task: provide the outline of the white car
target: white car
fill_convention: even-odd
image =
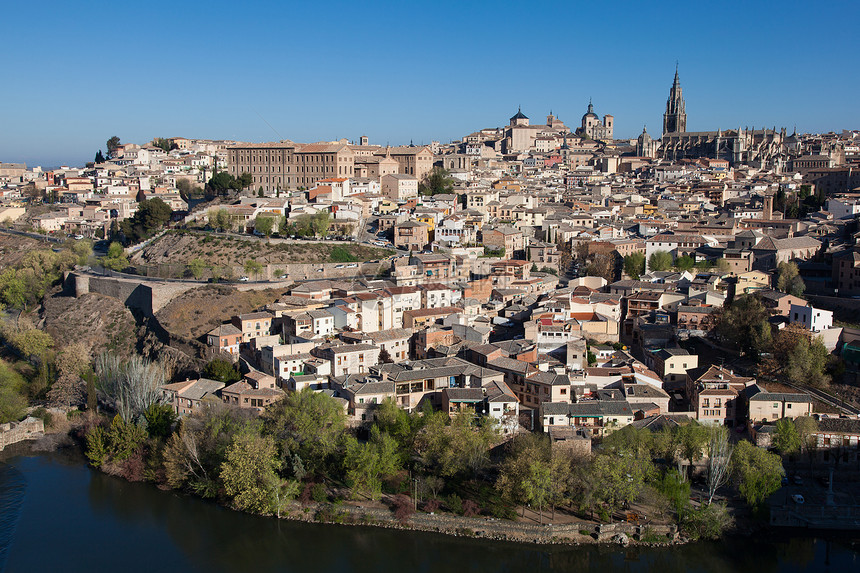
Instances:
[[[346,265],[346,268],[358,268],[358,264],[354,263],[353,263]]]
[[[342,269],[346,267],[347,266],[343,264],[339,264],[334,267],[337,269]]]
[[[248,282],[249,280],[250,279],[246,276],[241,276],[239,279],[240,282]]]
[[[288,277],[288,275],[286,274],[282,274],[277,277],[280,279],[287,279]]]
[[[803,504],[805,500],[803,496],[799,494],[796,494],[792,495],[792,500],[797,504]]]

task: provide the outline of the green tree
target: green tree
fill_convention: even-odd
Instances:
[[[668,252],[659,250],[651,254],[651,255],[648,259],[648,271],[666,271],[671,269],[673,265],[672,255]]]
[[[264,412],[262,416],[267,432],[276,438],[283,449],[282,455],[299,455],[309,473],[320,472],[331,466],[343,438],[346,421],[345,415],[340,404],[333,398],[307,388],[299,392],[291,393]]]
[[[597,496],[611,511],[636,500],[644,489],[645,484],[652,478],[654,472],[652,460],[638,458],[629,451],[624,451],[617,453],[603,452],[595,456],[592,463],[592,475],[596,483],[600,485]]]
[[[132,217],[121,222],[120,227],[128,240],[133,243],[137,243],[150,237],[163,226],[170,221],[172,210],[164,201],[157,197],[139,202],[138,209]]]
[[[655,488],[663,495],[677,515],[682,516],[689,504],[690,490],[690,482],[685,479],[677,470],[673,468],[665,472],[654,484]]]
[[[704,451],[710,437],[708,428],[696,422],[677,427],[676,431],[680,455],[689,462],[688,475],[692,475],[693,464],[697,461],[703,458]]]
[[[317,236],[323,237],[327,236],[331,223],[331,218],[328,212],[320,211],[312,216],[312,224],[313,234]]]
[[[253,176],[249,173],[243,173],[236,179],[236,183],[240,189],[245,189],[253,184]]]
[[[646,262],[644,254],[640,252],[636,252],[624,257],[624,272],[633,279],[638,280],[641,275],[645,273],[645,264]]]
[[[777,288],[781,291],[798,297],[802,296],[805,289],[805,284],[803,280],[799,275],[799,269],[795,262],[792,261],[788,262],[782,262],[777,265]]]
[[[275,217],[268,215],[261,215],[256,217],[254,223],[254,229],[268,238],[270,237],[274,230],[275,224]]]
[[[775,427],[775,432],[773,438],[773,447],[782,455],[794,453],[800,450],[801,444],[800,436],[794,423],[791,419],[783,418],[776,422]]]
[[[695,262],[694,258],[688,255],[684,255],[677,258],[675,262],[675,267],[680,271],[686,271],[690,270],[695,266]]]
[[[166,153],[169,153],[171,150],[176,148],[176,146],[171,144],[169,139],[159,137],[154,139],[152,143],[154,147],[160,148],[162,150]]]
[[[522,484],[526,499],[529,503],[537,506],[540,517],[540,522],[542,525],[543,509],[551,497],[552,493],[552,478],[549,466],[540,459],[529,462],[528,471]]]
[[[751,507],[758,509],[766,498],[778,490],[781,486],[781,482],[784,472],[780,456],[769,452],[746,441],[741,441],[736,445],[732,457],[731,471],[733,479],[740,493]]]
[[[731,305],[724,306],[717,327],[717,333],[725,340],[737,346],[744,355],[759,359],[760,353],[770,351],[770,334],[769,313],[762,303],[759,297],[752,295],[745,295],[735,299]]]
[[[431,171],[427,173],[419,184],[419,193],[422,195],[448,194],[453,193],[454,183],[454,179],[450,176],[450,172],[446,169],[439,167],[434,167]]]
[[[234,505],[240,510],[258,513],[265,513],[273,509],[273,499],[274,491],[281,483],[277,473],[281,466],[274,441],[271,437],[262,435],[249,428],[236,435],[226,453],[226,458],[221,467],[221,479],[226,493],[233,498]]]
[[[4,361],[0,361],[0,423],[6,423],[20,420],[24,415],[26,411],[27,403],[25,396],[26,381]]]
[[[188,264],[188,268],[192,275],[196,280],[200,280],[202,277],[204,272],[207,267],[207,263],[202,259],[198,257],[191,260]]]
[[[120,138],[117,136],[113,136],[106,141],[107,159],[112,159],[116,157],[117,150],[120,145]]]
[[[101,259],[102,266],[112,270],[121,271],[129,266],[129,260],[125,253],[121,244],[117,242],[112,242],[109,247],[107,255]]]
[[[2,298],[2,303],[7,307],[25,309],[28,299],[28,289],[22,275],[15,269],[6,269],[0,276],[0,298]]]
[[[236,180],[226,172],[215,172],[207,183],[205,190],[210,197],[226,195],[229,190],[234,189],[238,189],[240,186]]]
[[[245,272],[249,275],[258,276],[262,269],[262,264],[254,259],[249,259],[251,260],[246,261],[244,267]]]
[[[231,362],[222,358],[214,358],[203,368],[202,376],[209,379],[219,381],[227,384],[231,384],[242,379],[242,377],[236,366]]]
[[[98,150],[95,155],[94,162],[96,164],[100,164],[105,162],[105,158],[101,150]]]
[[[358,442],[355,438],[348,438],[343,463],[344,474],[354,493],[372,499],[377,499],[382,491],[382,479],[393,475],[401,469],[402,463],[398,450],[397,442],[389,435],[380,431],[375,425],[371,430],[371,436],[369,441],[363,444]]]
[[[802,449],[807,452],[810,447],[811,442],[815,440],[815,434],[818,430],[818,421],[809,416],[800,416],[794,419],[794,423],[797,431]]]
[[[171,434],[173,426],[177,419],[173,407],[169,404],[157,404],[152,404],[142,413],[147,423],[147,431],[151,437],[165,439]]]

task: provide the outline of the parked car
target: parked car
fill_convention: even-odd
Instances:
[[[279,279],[287,279],[288,277],[288,275],[286,274],[282,274],[277,277]]]
[[[239,281],[244,282],[248,282],[249,280],[250,279],[246,276],[241,276],[239,279]]]
[[[793,478],[793,481],[795,485],[803,486],[805,484],[804,483],[803,479],[799,476],[795,475]]]
[[[795,503],[799,504],[803,504],[805,501],[803,496],[799,494],[794,494],[793,496],[792,494],[792,499]]]
[[[347,265],[346,268],[358,268],[358,264],[354,263],[351,263]]]
[[[343,264],[339,264],[334,267],[337,269],[342,269],[346,267],[347,266]]]

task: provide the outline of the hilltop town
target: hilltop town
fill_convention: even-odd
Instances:
[[[831,514],[834,482],[860,468],[860,391],[860,244],[860,131],[803,135],[782,127],[715,126],[714,131],[688,132],[684,94],[677,70],[669,89],[661,135],[616,139],[612,114],[597,115],[593,102],[572,126],[551,114],[535,122],[519,108],[503,126],[477,129],[447,144],[383,146],[361,139],[311,143],[215,141],[170,136],[139,145],[113,138],[88,166],[43,170],[19,164],[0,163],[1,299],[6,308],[54,337],[38,354],[22,348],[22,327],[7,316],[3,340],[38,373],[74,342],[77,364],[70,374],[59,365],[29,397],[31,405],[116,410],[130,424],[136,412],[103,381],[122,367],[107,361],[171,359],[150,402],[141,402],[137,416],[154,402],[167,403],[176,419],[198,417],[217,405],[269,420],[312,393],[337,406],[345,432],[372,446],[376,428],[391,428],[391,404],[413,418],[430,411],[492,431],[483,452],[532,434],[546,434],[552,449],[587,458],[623,445],[617,436],[652,435],[693,427],[726,428],[722,438],[753,459],[746,446],[780,457],[776,487],[765,488],[765,497],[778,496],[782,474],[794,476],[783,497],[771,500],[771,524],[832,526],[860,507],[835,495],[846,516]],[[712,497],[730,482],[712,478],[713,440],[699,433],[693,454],[673,450],[692,476],[704,474]],[[51,279],[29,277],[43,240],[52,247]],[[277,473],[302,481],[294,449]],[[633,493],[601,501],[610,509],[628,508],[638,497]],[[19,293],[39,283],[43,297],[31,300]],[[536,494],[522,493],[513,504],[538,504]],[[90,317],[65,329],[75,315]],[[826,488],[810,479],[827,475]]]

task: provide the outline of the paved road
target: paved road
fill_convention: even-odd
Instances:
[[[16,235],[24,236],[57,244],[61,244],[70,238],[60,238],[48,235],[43,235],[38,233],[28,232],[11,229],[0,228],[0,232]]]

